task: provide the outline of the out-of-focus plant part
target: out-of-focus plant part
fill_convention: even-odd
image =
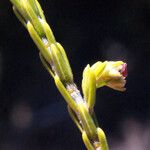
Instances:
[[[124,85],[125,87],[126,80],[125,79],[127,75],[127,66],[125,62],[119,61],[107,61],[103,62],[97,61],[93,66],[87,65],[83,72],[82,89],[84,98],[82,96],[75,83],[74,84],[73,76],[69,61],[67,57],[66,53],[62,45],[56,41],[52,31],[46,20],[41,7],[37,0],[10,0],[13,5],[13,10],[15,14],[20,21],[25,27],[28,31],[35,44],[36,44],[39,50],[39,55],[42,63],[46,69],[53,78],[56,86],[68,105],[68,111],[71,117],[81,132],[83,141],[85,145],[88,150],[108,150],[108,146],[105,134],[103,130],[99,127],[94,110],[95,103],[96,97],[96,89],[105,86],[109,87],[116,90],[123,91],[125,90]]]

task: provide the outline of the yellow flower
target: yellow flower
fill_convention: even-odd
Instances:
[[[95,74],[96,80],[96,84],[97,88],[101,87],[106,85],[107,86],[113,89],[121,91],[125,91],[125,89],[124,87],[126,82],[125,78],[127,77],[127,64],[121,61],[106,61],[104,62],[98,62],[94,64],[91,68]]]

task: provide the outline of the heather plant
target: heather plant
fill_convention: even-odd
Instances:
[[[13,5],[13,10],[15,14],[20,21],[28,31],[35,44],[36,44],[39,50],[39,56],[43,65],[54,80],[56,86],[64,98],[67,104],[68,111],[72,119],[81,132],[83,141],[85,145],[88,150],[107,150],[109,149],[104,131],[100,128],[95,115],[94,108],[96,100],[96,90],[104,86],[107,86],[115,90],[121,91],[125,91],[125,88],[124,88],[126,81],[125,79],[127,75],[127,64],[122,61],[105,61],[103,62],[99,61],[92,65],[87,65],[83,71],[82,85],[82,90],[83,96],[74,82],[72,71],[65,51],[62,45],[57,42],[50,27],[47,22],[42,9],[38,1],[36,0],[10,0]]]

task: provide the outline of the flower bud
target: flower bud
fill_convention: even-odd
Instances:
[[[55,73],[58,75],[61,81],[62,82],[66,84],[67,83],[72,83],[73,81],[73,77],[71,68],[66,54],[64,49],[63,48],[59,43],[54,43],[56,44],[52,44],[50,45],[51,51],[52,60],[54,67]]]

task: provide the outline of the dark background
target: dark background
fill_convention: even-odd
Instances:
[[[149,58],[150,42],[150,2],[147,0],[93,0],[44,0],[46,1],[39,0],[44,10],[47,20],[51,27],[57,40],[64,46],[68,55],[73,70],[75,81],[79,87],[82,79],[82,71],[87,64],[92,64],[99,60],[122,60],[128,63],[128,69],[127,88],[126,92],[121,93],[105,87],[97,91],[97,99],[95,109],[100,125],[105,131],[110,145],[110,150],[149,150],[150,128],[150,96],[149,98],[150,84],[149,76],[150,68]],[[38,51],[36,47],[25,29],[13,14],[10,2],[5,0],[1,0],[0,3],[0,91],[0,150],[70,150],[85,149],[79,132],[69,116],[66,108],[66,104],[62,97],[57,90],[52,79],[44,69],[38,57]]]

